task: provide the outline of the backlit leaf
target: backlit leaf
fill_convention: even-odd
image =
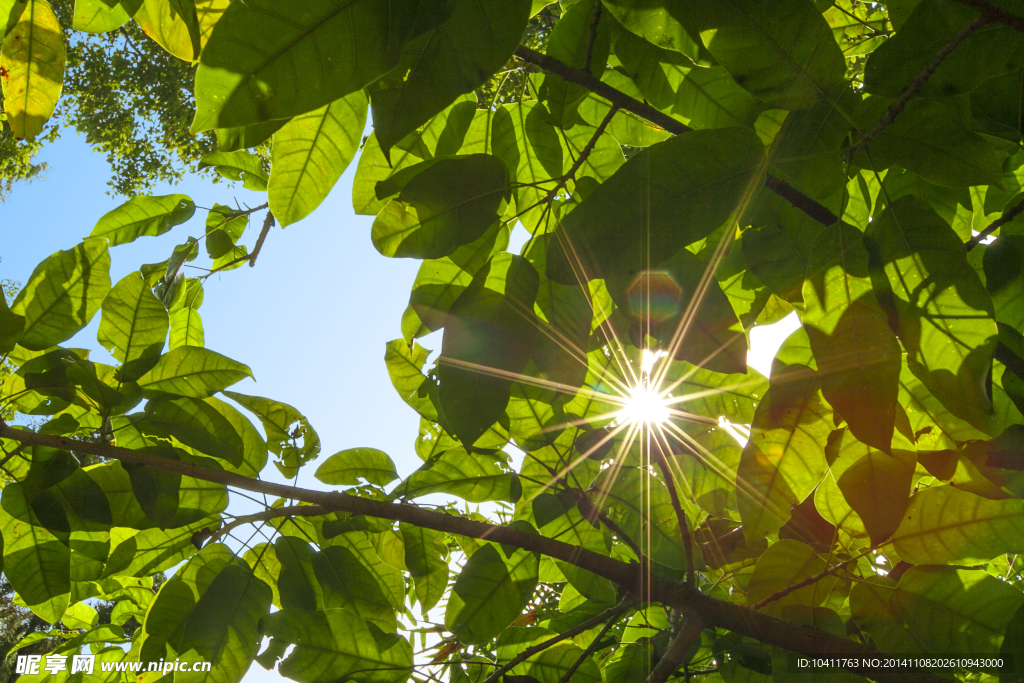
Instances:
[[[50,4],[45,0],[29,0],[23,7],[17,22],[4,39],[0,53],[0,67],[3,71],[2,86],[6,119],[15,137],[32,140],[41,133],[47,121],[53,113],[62,88],[66,58],[66,51],[62,30]]]

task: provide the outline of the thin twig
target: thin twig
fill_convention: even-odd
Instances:
[[[217,268],[202,276],[204,280],[214,274],[226,270],[239,263],[248,261],[250,266],[253,267],[260,252],[271,227],[276,224],[272,212],[268,211],[265,218],[263,226],[252,253],[237,258]]]
[[[266,521],[283,517],[310,516],[323,516],[332,512],[319,505],[300,505],[277,508],[273,508],[259,513],[238,517],[228,524],[213,533],[209,539],[210,544],[215,542],[237,527],[261,521]]]
[[[970,251],[980,243],[988,236],[1004,225],[1010,222],[1024,211],[1024,199],[1013,207],[1007,210],[997,219],[982,231],[969,239],[965,246],[966,251]]]
[[[497,683],[505,673],[534,655],[566,639],[588,630],[599,624],[616,617],[630,608],[635,604],[631,594],[627,594],[616,606],[612,607],[593,618],[554,637],[528,648],[499,668],[484,681],[484,683]]]
[[[590,501],[585,492],[579,492],[577,499],[578,501],[577,505],[585,519],[592,522],[595,518],[607,526],[609,530],[630,547],[640,562],[646,562],[645,557],[637,543],[630,538],[620,527]]]
[[[1019,32],[1024,33],[1024,18],[1020,17],[1005,10],[985,0],[956,0],[956,1],[979,11],[992,22],[1003,24]]]
[[[872,552],[873,548],[870,548],[862,553],[824,570],[795,584],[791,585],[772,594],[751,606],[751,609],[758,610],[765,606],[782,598],[797,590],[817,582],[826,577],[839,571],[854,562],[866,556]]]
[[[558,683],[568,683],[582,663],[596,651],[600,646],[602,640],[609,630],[614,626],[618,619],[619,615],[615,615],[608,620],[592,641],[574,663],[560,679]]]
[[[521,45],[515,51],[516,57],[545,71],[559,76],[567,81],[575,83],[602,97],[623,110],[633,113],[675,135],[691,132],[693,129],[674,118],[645,103],[635,99],[601,81],[590,72],[575,69],[560,61]],[[769,175],[765,182],[765,187],[788,201],[813,219],[826,226],[830,226],[840,220],[831,210],[783,181]]]
[[[915,96],[936,71],[946,57],[964,40],[980,28],[991,21],[984,15],[962,30],[947,43],[936,55],[926,68],[915,77],[910,86],[902,93],[879,121],[874,128],[860,138],[858,142],[849,148],[848,155],[851,158],[891,124],[904,109],[911,98]]]
[[[685,512],[682,508],[673,477],[665,457],[659,446],[656,457],[660,470],[665,478],[672,505],[676,515],[685,547],[686,575],[686,584],[691,587],[695,587],[695,573],[693,555],[693,543]]]
[[[590,21],[588,41],[586,48],[583,70],[587,72],[593,72],[591,68],[594,48],[601,17],[603,3],[602,0],[594,0],[594,7]]]
[[[678,668],[685,654],[704,629],[703,623],[695,615],[688,615],[683,627],[670,643],[665,653],[651,672],[646,683],[664,683]]]

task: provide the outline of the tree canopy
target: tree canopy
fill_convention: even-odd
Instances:
[[[211,141],[196,167],[268,195],[264,206],[199,209],[188,195],[136,196],[98,219],[87,238],[45,259],[0,311],[0,352],[12,368],[0,395],[2,571],[23,605],[56,629],[24,639],[59,638],[54,656],[90,652],[101,662],[209,661],[210,672],[167,673],[160,681],[238,682],[254,662],[300,683],[542,683],[890,681],[1024,680],[1024,335],[1024,4],[1019,0],[571,0],[75,0],[73,31],[146,37],[173,67],[154,78],[190,73],[191,132]],[[231,390],[252,372],[242,361],[205,347],[201,309],[210,274],[254,266],[272,226],[290,227],[315,211],[352,162],[354,212],[375,217],[368,237],[382,257],[421,260],[398,337],[381,350],[394,388],[419,418],[418,469],[402,476],[389,455],[366,444],[331,454],[298,406]],[[71,39],[48,0],[0,0],[4,128],[16,139],[39,140],[60,105]],[[197,234],[115,283],[108,274],[117,246],[169,232]],[[746,364],[751,330],[796,312],[802,325],[780,347],[767,378]],[[98,316],[98,341],[118,363],[93,362],[74,337]],[[74,94],[80,108],[130,106],[90,85]],[[265,511],[236,516],[230,501],[251,493],[268,497]],[[319,490],[283,485],[304,467],[314,467]],[[95,600],[117,603],[105,624],[98,623]],[[439,356],[418,341],[442,329]],[[513,228],[530,233],[521,249],[508,251]],[[34,678],[92,680],[68,669]],[[209,265],[203,277],[185,277],[187,262]],[[827,660],[828,666],[801,670],[798,659]]]

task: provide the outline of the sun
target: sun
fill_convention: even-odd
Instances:
[[[645,382],[632,386],[628,391],[625,403],[620,413],[624,421],[637,425],[652,426],[667,422],[672,414],[667,400]]]

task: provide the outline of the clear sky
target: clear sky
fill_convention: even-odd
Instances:
[[[400,400],[390,383],[383,359],[386,342],[400,336],[399,323],[419,261],[380,257],[370,242],[371,217],[355,216],[350,203],[354,161],[326,200],[310,217],[286,229],[273,228],[254,268],[245,267],[209,278],[201,311],[208,348],[250,365],[257,381],[246,380],[232,389],[289,403],[305,414],[323,442],[321,459],[341,449],[363,446],[377,447],[391,455],[403,477],[421,464],[413,449],[419,417]],[[110,170],[103,156],[92,152],[83,139],[66,133],[61,140],[45,148],[38,159],[52,166],[46,177],[31,184],[18,184],[0,210],[0,276],[24,283],[37,263],[55,251],[69,248],[91,232],[98,218],[124,200],[106,195]],[[113,283],[146,263],[161,262],[189,236],[202,237],[206,212],[199,208],[193,220],[156,239],[149,237],[111,249]],[[266,201],[266,195],[192,176],[176,186],[157,186],[152,194],[185,193],[200,207],[211,207],[214,203],[256,206]],[[751,364],[766,375],[777,346],[796,325],[794,315],[774,327],[754,330]],[[94,349],[93,360],[113,362],[96,341],[98,317],[67,345]],[[244,682],[282,681],[254,664]],[[256,214],[242,242],[252,248],[262,223],[262,213]],[[300,474],[299,486],[322,487],[313,477],[315,463]],[[435,334],[425,342],[428,348],[440,346]],[[266,474],[282,479],[272,466]]]

